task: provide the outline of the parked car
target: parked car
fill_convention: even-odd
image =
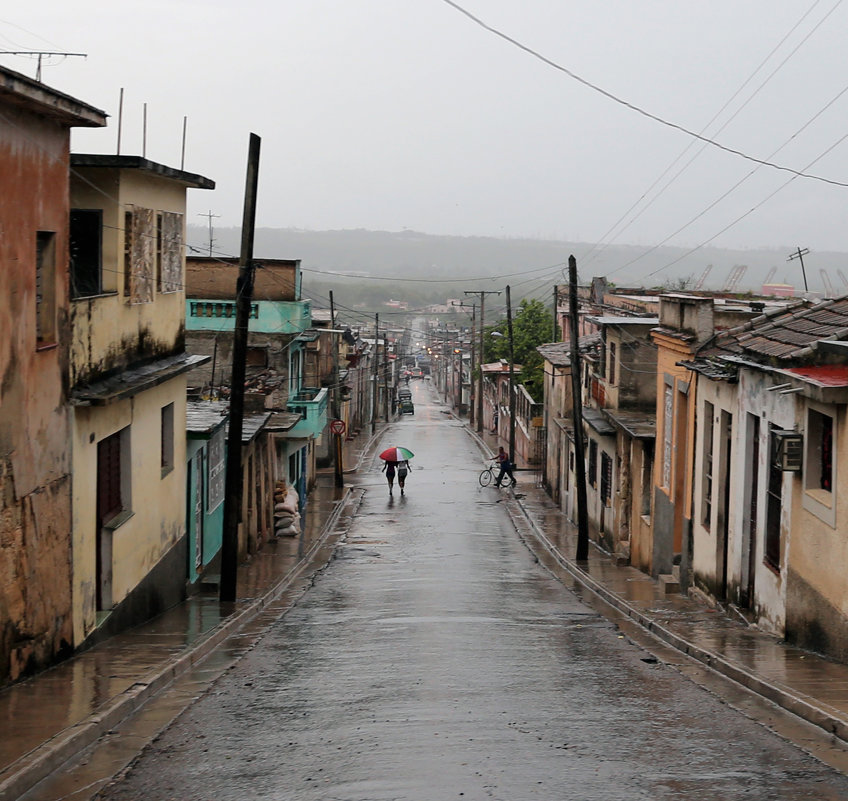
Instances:
[[[414,415],[414,405],[412,401],[407,399],[408,400],[402,400],[399,405],[399,414],[409,414]]]
[[[397,390],[397,397],[399,401],[407,400],[411,400],[412,396],[412,391],[406,388]]]

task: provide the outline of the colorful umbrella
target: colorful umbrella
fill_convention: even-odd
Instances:
[[[379,454],[379,458],[388,461],[401,462],[413,458],[414,454],[408,449],[401,447],[390,447]]]

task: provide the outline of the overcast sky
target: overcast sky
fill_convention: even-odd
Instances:
[[[189,117],[185,168],[217,181],[215,192],[190,191],[189,222],[206,224],[200,214],[212,210],[216,225],[240,225],[249,132],[262,136],[258,225],[275,227],[409,229],[438,234],[557,238],[590,242],[767,247],[848,250],[847,188],[759,165],[702,143],[616,102],[475,23],[444,0],[150,1],[38,0],[7,5],[0,14],[0,49],[61,50],[88,54],[44,64],[43,82],[110,113],[109,129],[74,132],[74,151],[115,153],[119,90],[125,88],[123,154],[141,154],[143,102],[148,104],[147,157],[179,168],[183,116]],[[848,184],[848,91],[848,59],[845,54],[848,5],[830,0],[713,0],[703,3],[668,0],[461,0],[462,7],[505,35],[629,104],[751,156]],[[35,61],[2,54],[0,63],[34,77]],[[671,180],[669,187],[640,215],[645,202]]]

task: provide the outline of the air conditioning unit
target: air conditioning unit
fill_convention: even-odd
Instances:
[[[774,465],[777,469],[786,472],[801,472],[803,465],[803,435],[796,432],[780,430],[772,430]]]

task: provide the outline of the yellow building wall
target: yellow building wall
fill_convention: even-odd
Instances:
[[[845,534],[848,517],[848,419],[845,405],[819,405],[811,407],[834,416],[833,460],[835,467],[833,490],[826,503],[809,504],[810,497],[821,503],[824,492],[805,489],[803,475],[798,474],[793,483],[791,532],[792,536],[784,555],[788,566],[786,612],[787,635],[795,642],[826,653],[843,661],[848,660],[848,584],[845,580],[845,572],[848,565],[848,539]],[[807,436],[805,404],[801,404],[797,429]]]
[[[129,425],[130,454],[129,503],[132,515],[112,532],[112,604],[118,604],[128,595],[185,533],[186,458],[184,428],[180,422],[185,420],[186,378],[178,377],[129,399],[104,407],[76,407],[73,425],[74,632],[76,641],[80,642],[93,631],[99,621],[96,603],[96,551],[97,443]],[[174,403],[173,469],[163,476],[161,466],[161,408]]]
[[[96,379],[101,373],[120,368],[140,357],[162,357],[183,349],[185,292],[181,282],[178,291],[163,293],[156,289],[153,303],[130,304],[124,294],[124,213],[135,206],[183,214],[183,240],[185,236],[186,190],[180,183],[136,170],[118,170],[82,167],[76,169],[85,180],[72,181],[71,208],[103,209],[102,265],[104,289],[113,293],[72,301],[73,334],[71,352],[71,384]]]

